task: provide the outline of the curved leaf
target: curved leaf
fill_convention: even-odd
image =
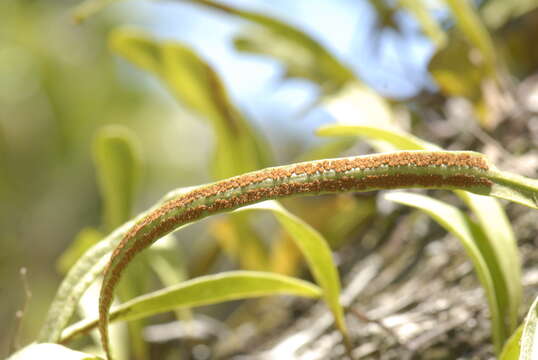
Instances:
[[[505,345],[499,359],[502,360],[535,360],[538,356],[538,297],[536,297],[528,312],[523,324],[521,324]]]
[[[281,275],[263,272],[249,271],[233,271],[219,274],[203,276],[135,298],[116,307],[110,313],[110,321],[130,321],[181,308],[188,308],[213,304],[229,301],[265,296],[287,294],[291,295],[316,298],[321,296],[321,289],[315,285],[305,281]],[[98,323],[98,318],[80,321],[66,329],[62,335],[63,343],[81,332],[86,332],[96,327]]]
[[[316,282],[323,289],[323,296],[335,319],[336,325],[345,337],[347,336],[347,330],[344,319],[343,310],[339,301],[340,293],[340,282],[337,269],[332,257],[332,254],[327,242],[320,233],[299,218],[292,214],[275,201],[267,201],[257,204],[241,208],[235,211],[266,210],[273,212],[280,224],[290,235],[293,239],[303,255]]]
[[[41,329],[37,339],[38,342],[58,342],[62,331],[75,311],[77,303],[88,288],[103,271],[113,250],[118,244],[127,231],[134,225],[135,219],[121,226],[104,239],[89,249],[71,268],[63,280],[48,311],[45,321]]]
[[[113,250],[118,244],[126,233],[136,222],[144,217],[156,207],[160,206],[172,196],[176,196],[192,188],[175,189],[167,194],[155,206],[140,214],[132,220],[127,222],[112,232],[102,240],[84,253],[70,269],[68,273],[64,278],[49,309],[43,325],[37,339],[38,342],[56,342],[60,339],[61,331],[65,328],[74,312],[77,304],[84,293],[88,288],[103,271],[108,261]]]
[[[523,327],[520,344],[520,360],[534,360],[538,358],[538,296],[532,304],[526,317],[524,322]]]
[[[430,197],[418,194],[401,192],[393,192],[385,195],[386,199],[422,210],[429,215],[448,231],[458,238],[463,246],[475,269],[478,278],[486,293],[491,313],[494,343],[499,346],[503,343],[506,336],[504,325],[500,316],[499,311],[500,311],[491,271],[486,262],[483,254],[481,250],[477,245],[478,241],[483,241],[483,235],[480,229],[470,218],[455,207]]]
[[[522,290],[521,281],[521,267],[517,245],[511,226],[507,219],[504,211],[499,202],[492,198],[473,194],[463,191],[454,191],[474,213],[485,237],[484,241],[480,241],[476,243],[480,249],[491,273],[499,305],[498,313],[501,318],[497,323],[507,329],[505,335],[509,334],[514,330],[517,323]],[[357,135],[385,141],[399,149],[424,149],[433,150],[440,149],[435,145],[424,141],[400,130],[387,127],[363,126],[329,125],[319,129],[320,135],[342,135],[346,136]],[[510,177],[521,185],[528,184],[538,190],[538,183],[530,179],[522,178],[500,172],[492,168],[491,172],[501,178],[507,178],[505,187],[502,181],[494,183],[491,195],[508,199],[532,207],[536,207],[535,192],[530,190],[517,191],[511,186]],[[498,351],[502,344],[496,344]],[[503,336],[502,342],[507,338]],[[492,218],[497,220],[492,222]]]
[[[520,356],[520,342],[523,328],[522,324],[508,340],[505,344],[501,353],[498,360],[518,360]]]
[[[133,63],[155,75],[167,86],[178,100],[193,113],[210,122],[216,139],[212,167],[212,171],[215,179],[225,178],[252,170],[267,166],[270,162],[270,154],[264,140],[245,118],[231,101],[222,81],[212,67],[187,46],[171,41],[158,41],[139,31],[124,29],[112,31],[110,38],[110,47]],[[233,220],[234,239],[243,247],[250,247],[254,249],[263,249],[263,243],[249,225],[247,219],[237,218]],[[258,251],[252,254],[246,251],[238,254],[240,262],[250,264],[264,264],[268,261],[264,252]],[[247,268],[259,270],[262,268],[249,266]]]
[[[117,29],[110,34],[110,45],[113,50],[141,68],[157,76],[171,91],[174,96],[193,113],[211,122],[217,142],[215,151],[214,172],[217,179],[228,177],[268,165],[270,157],[263,138],[252,127],[231,101],[221,80],[211,66],[187,46],[174,41],[157,41],[141,31],[130,29]]]
[[[416,137],[407,133],[398,130],[385,127],[361,125],[330,124],[332,125],[324,125],[316,130],[316,134],[320,136],[361,136],[385,141],[389,143],[399,150],[404,150],[429,149],[433,150],[438,148],[436,146],[423,141]]]
[[[508,336],[517,328],[519,310],[522,295],[521,274],[521,264],[516,240],[510,223],[501,205],[495,199],[462,191],[454,191],[463,200],[476,217],[477,222],[485,236],[485,240],[476,242],[484,256],[492,275],[500,310],[500,314]]]

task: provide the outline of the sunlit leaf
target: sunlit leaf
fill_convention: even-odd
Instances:
[[[130,321],[181,308],[208,305],[229,301],[263,296],[284,294],[316,298],[321,296],[321,289],[315,285],[305,281],[272,273],[249,271],[233,271],[219,274],[200,277],[135,298],[113,309],[110,313],[110,321]],[[63,342],[78,333],[86,331],[97,326],[98,318],[79,322],[66,329],[63,334]]]
[[[110,36],[110,45],[113,50],[138,66],[158,77],[171,91],[174,96],[186,107],[195,114],[211,123],[216,139],[216,145],[213,168],[216,179],[228,177],[269,165],[270,154],[263,138],[252,127],[231,101],[221,80],[211,66],[187,46],[174,41],[158,41],[150,37],[143,32],[130,29],[119,29],[112,32]]]
[[[477,221],[488,240],[476,242],[484,256],[492,275],[501,315],[508,334],[514,331],[518,322],[518,317],[522,294],[521,277],[521,266],[517,244],[511,225],[500,203],[492,198],[461,191],[454,191],[462,199],[475,215]]]
[[[523,329],[523,325],[520,325],[517,329],[508,340],[505,344],[501,353],[498,360],[519,360],[520,354],[520,342]]]
[[[267,201],[253,205],[244,207],[235,211],[256,210],[269,210],[274,214],[281,225],[290,234],[303,255],[316,282],[323,289],[323,297],[331,310],[335,318],[336,325],[345,337],[347,335],[347,330],[344,319],[343,310],[339,301],[340,291],[340,282],[336,266],[333,260],[331,251],[327,243],[319,233],[305,222],[289,212],[285,209],[276,201]]]
[[[459,239],[474,267],[478,278],[486,293],[491,313],[494,343],[498,346],[501,346],[506,336],[499,311],[500,311],[491,271],[484,258],[485,256],[476,243],[485,239],[480,227],[475,224],[470,218],[455,207],[430,197],[418,194],[401,192],[393,192],[385,195],[386,199],[405,205],[417,208],[428,214],[449,232]]]
[[[218,75],[209,64],[188,47],[179,43],[170,41],[158,41],[141,32],[125,29],[113,31],[109,39],[112,49],[140,67],[157,76],[171,91],[176,98],[193,113],[210,122],[216,139],[212,167],[214,178],[219,179],[228,177],[267,166],[270,162],[269,148],[260,135],[244,117],[231,101],[225,88]],[[233,219],[234,231],[241,248],[247,247],[254,250],[263,248],[263,244],[249,225],[247,219]],[[258,252],[241,251],[240,260],[249,264],[260,264],[261,267],[246,266],[246,268],[261,270],[268,259],[263,256],[266,252]]]
[[[529,310],[526,317],[523,325],[523,329],[520,342],[520,360],[534,360],[538,358],[538,296],[534,301]]]
[[[86,354],[81,352],[72,350],[63,346],[56,344],[43,343],[39,344],[32,344],[22,349],[7,359],[10,360],[47,360],[51,359],[60,360],[102,360],[102,358],[97,356]]]
[[[433,147],[429,144],[410,134],[388,127],[371,126],[361,125],[351,125],[336,124],[332,125],[326,125],[321,127],[316,130],[316,134],[322,136],[349,136],[356,135],[381,140],[388,142],[396,148],[400,150],[433,149]]]
[[[65,327],[73,314],[81,297],[88,288],[103,271],[110,257],[112,250],[116,247],[123,236],[134,224],[134,220],[121,226],[87,251],[71,268],[63,280],[48,311],[45,321],[40,331],[37,342],[58,342],[60,338],[61,332]]]
[[[490,197],[485,197],[462,191],[454,191],[461,198],[474,213],[485,237],[484,241],[477,242],[477,246],[484,255],[483,257],[490,270],[499,306],[498,312],[501,319],[496,322],[506,330],[507,335],[513,331],[517,323],[522,290],[521,283],[521,267],[517,245],[511,227],[499,202]],[[436,145],[423,141],[410,134],[389,127],[361,126],[330,125],[319,129],[318,134],[327,136],[332,135],[357,135],[384,141],[399,149],[423,149],[434,150],[439,149]],[[522,203],[526,205],[535,207],[537,203],[533,190],[516,191],[510,186],[505,186],[500,182],[493,185],[492,193],[499,197]],[[531,179],[520,179],[516,177],[516,181],[528,182],[531,187],[538,188]],[[510,176],[499,171],[499,176]],[[492,223],[492,217],[498,220]]]

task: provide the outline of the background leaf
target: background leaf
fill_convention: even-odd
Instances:
[[[512,335],[505,344],[502,351],[500,357],[499,355],[499,360],[518,360],[520,355],[520,342],[523,328],[522,324]]]
[[[270,157],[263,139],[252,127],[231,101],[222,82],[215,71],[203,60],[188,47],[177,42],[154,40],[142,32],[130,29],[116,29],[110,36],[110,45],[113,50],[138,66],[155,75],[169,88],[174,96],[185,106],[195,114],[211,123],[216,140],[215,156],[213,166],[214,177],[218,179],[230,177],[245,172],[269,165]]]
[[[248,271],[231,271],[224,273],[199,277],[133,299],[113,309],[110,313],[110,321],[128,321],[142,318],[184,307],[188,308],[219,303],[227,301],[244,299],[264,296],[285,294],[315,298],[321,296],[321,289],[313,284],[305,281],[281,275],[262,272]],[[98,318],[80,321],[64,331],[62,342],[66,341],[77,333],[86,331],[97,326]]]
[[[286,210],[277,201],[267,201],[257,204],[244,207],[235,211],[262,210],[269,210],[274,214],[281,225],[288,232],[303,255],[316,282],[323,289],[323,297],[334,316],[337,328],[340,330],[344,337],[347,337],[347,330],[342,307],[339,301],[340,293],[340,281],[337,269],[332,257],[331,251],[325,239],[317,231],[300,219]]]
[[[517,245],[511,226],[507,219],[504,211],[499,202],[490,197],[485,197],[462,191],[454,191],[476,215],[481,232],[486,237],[482,240],[477,242],[477,245],[484,254],[483,258],[487,264],[491,274],[499,307],[492,314],[497,313],[502,319],[494,321],[499,328],[494,331],[501,335],[497,340],[496,347],[499,352],[502,344],[515,329],[517,322],[522,290],[521,281],[521,267]],[[332,135],[357,135],[385,141],[394,147],[402,149],[422,149],[435,150],[440,148],[435,145],[421,140],[412,135],[390,127],[330,125],[319,129],[318,134],[327,136]],[[501,185],[495,183],[492,189],[497,192],[497,196],[503,198],[504,195],[499,196],[498,192],[505,192],[507,199],[513,199],[528,206],[537,204],[531,204],[534,192],[530,191],[522,195],[509,186],[505,188]],[[533,180],[516,178],[515,181],[526,182],[534,184]],[[489,220],[493,217],[499,220],[493,223]],[[499,176],[510,176],[503,173],[499,173]]]
[[[504,324],[500,323],[502,319],[499,313],[500,309],[491,271],[485,260],[485,255],[477,245],[477,242],[482,241],[484,237],[480,229],[470,218],[453,206],[427,196],[417,194],[401,192],[393,192],[385,195],[385,199],[422,210],[436,220],[440,225],[459,239],[474,266],[477,276],[483,287],[486,293],[491,313],[494,343],[501,346],[504,341],[505,333]]]
[[[534,301],[530,308],[524,321],[520,344],[520,360],[535,360],[538,356],[538,296]]]

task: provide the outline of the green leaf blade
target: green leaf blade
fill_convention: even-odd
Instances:
[[[455,207],[430,197],[418,194],[401,192],[387,193],[384,198],[398,203],[416,208],[428,214],[443,227],[459,239],[474,267],[478,278],[486,293],[492,318],[492,330],[494,343],[499,352],[506,336],[505,327],[501,317],[501,310],[497,298],[496,289],[493,280],[491,270],[484,258],[484,255],[476,244],[478,227],[471,221],[469,217]]]
[[[323,291],[323,296],[329,308],[333,314],[337,328],[341,331],[344,337],[347,337],[347,328],[345,322],[343,309],[339,301],[341,287],[337,269],[333,259],[331,250],[322,235],[305,222],[288,211],[275,201],[267,201],[257,204],[244,207],[235,211],[267,210],[273,212],[282,227],[288,232],[295,242],[305,259],[313,276]]]
[[[181,308],[188,308],[214,304],[228,301],[275,295],[291,295],[314,298],[321,297],[321,289],[315,285],[305,281],[281,275],[263,272],[251,271],[231,271],[219,274],[203,276],[138,297],[120,305],[110,312],[110,321],[130,321]],[[64,331],[63,342],[80,332],[86,331],[97,326],[98,319],[80,321]]]
[[[231,100],[222,81],[214,69],[191,48],[178,42],[170,41],[160,41],[151,37],[142,31],[126,28],[121,28],[113,31],[110,36],[109,42],[112,50],[136,65],[156,76],[165,84],[175,98],[192,113],[210,123],[216,139],[213,167],[214,177],[218,179],[229,177],[269,165],[271,157],[264,139],[248,121]]]
[[[523,327],[524,326],[520,326],[508,340],[505,344],[501,353],[498,360],[518,360],[520,357],[520,343]]]
[[[425,142],[407,133],[387,127],[372,126],[366,125],[351,125],[333,124],[322,126],[316,130],[316,134],[320,136],[360,136],[373,139],[386,141],[399,150],[407,150],[428,149],[432,150],[439,149],[435,145]]]
[[[498,313],[501,318],[498,322],[506,327],[506,335],[510,334],[515,328],[522,294],[521,277],[521,267],[517,245],[511,226],[502,207],[495,199],[474,194],[459,190],[454,191],[475,214],[482,232],[481,241],[476,242],[490,271],[499,305]],[[436,145],[423,141],[408,133],[387,127],[371,126],[339,125],[329,125],[319,129],[318,134],[325,136],[342,136],[357,135],[373,139],[385,141],[398,149],[425,149],[434,150],[439,149]],[[537,205],[538,203],[533,202],[538,192],[538,186],[532,189],[533,180],[502,173],[497,170],[490,164],[489,177],[494,181],[490,195],[508,199],[528,206]],[[521,184],[526,184],[530,186],[520,191],[515,188],[521,188]],[[502,185],[502,181],[507,182],[506,186]],[[497,344],[498,351],[502,344]],[[504,342],[506,336],[499,340]],[[492,217],[497,221],[491,222]],[[498,190],[502,188],[502,194]]]
[[[528,312],[524,322],[523,327],[520,344],[520,360],[535,360],[538,356],[538,297],[536,297]]]

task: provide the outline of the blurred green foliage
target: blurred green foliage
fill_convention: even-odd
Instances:
[[[118,21],[111,18],[99,19],[84,27],[75,26],[71,20],[71,9],[68,2],[4,0],[0,2],[0,118],[0,281],[10,287],[2,286],[2,308],[0,320],[5,325],[0,332],[0,348],[5,349],[14,323],[14,314],[22,302],[22,288],[17,275],[19,267],[28,266],[34,299],[49,299],[59,278],[52,265],[82,227],[98,224],[100,203],[91,156],[91,144],[95,130],[104,124],[117,123],[136,124],[136,118],[150,106],[158,103],[155,97],[144,93],[141,88],[122,80],[115,60],[111,57],[106,45],[106,33]],[[33,301],[25,320],[28,325],[40,322],[48,306],[48,301]],[[35,336],[36,326],[27,326],[23,338],[27,339]],[[152,121],[146,114],[145,121]]]

